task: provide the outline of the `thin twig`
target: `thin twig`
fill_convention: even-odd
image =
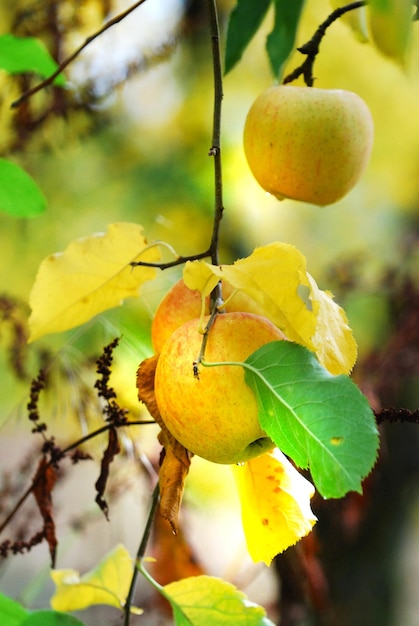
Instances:
[[[295,80],[302,75],[307,86],[313,86],[314,81],[313,72],[313,67],[315,59],[319,51],[320,44],[329,26],[347,12],[357,9],[366,5],[366,1],[357,1],[338,8],[331,13],[328,17],[319,27],[311,39],[296,50],[308,56],[301,65],[283,79],[283,84],[289,83]]]
[[[0,533],[4,530],[20,508],[31,494],[41,478],[43,477],[40,474],[37,479],[33,480],[32,482],[14,506],[12,510],[3,521],[0,525]],[[61,458],[62,458],[71,451],[88,441],[107,431],[111,428],[115,426],[111,424],[106,424],[106,425],[84,436],[61,451]],[[137,420],[135,421],[128,421],[124,424],[118,425],[116,427],[122,426],[127,427],[137,425],[142,425],[155,424],[155,420]],[[45,470],[56,461],[51,459],[45,467]]]
[[[376,420],[378,424],[399,422],[400,423],[412,423],[419,424],[419,409],[414,410],[410,410],[406,408],[399,408],[392,407],[388,408],[385,408],[375,413]]]
[[[32,492],[37,482],[33,481],[20,498],[4,521],[0,525],[0,534],[4,530],[9,523],[26,500]],[[37,477],[40,479],[40,476]]]
[[[65,60],[60,63],[55,72],[41,82],[25,92],[16,100],[11,104],[11,108],[18,108],[23,102],[36,93],[53,83],[56,77],[92,42],[110,28],[120,22],[146,1],[147,0],[138,0],[136,3],[107,22],[95,33],[87,38],[82,45],[78,48],[69,56]]]
[[[75,442],[71,444],[61,452],[64,456],[67,453],[93,438],[107,431],[111,428],[116,426],[117,428],[122,427],[127,427],[135,425],[142,425],[153,424],[157,423],[153,420],[138,420],[134,421],[127,421],[123,423],[119,424],[108,424],[86,435],[82,438]]]
[[[216,0],[208,0],[208,9],[212,51],[213,69],[214,91],[213,122],[213,127],[212,146],[208,154],[214,158],[214,220],[210,246],[211,254],[211,260],[214,265],[219,265],[219,235],[221,222],[224,210],[223,199],[222,165],[221,142],[221,118],[223,94],[223,77],[220,48],[220,34]],[[210,297],[210,307],[211,311],[218,311],[217,307],[218,303],[222,301],[222,287],[220,281],[213,290]],[[217,313],[215,313],[206,330],[206,334],[208,333]],[[203,350],[205,350],[206,338],[204,335]]]
[[[201,253],[185,256],[178,256],[175,260],[166,262],[156,262],[134,261],[130,263],[131,266],[136,267],[150,267],[163,270],[180,265],[184,264],[189,261],[193,261],[211,257],[212,253],[211,247],[209,249]]]
[[[209,248],[204,252],[188,256],[180,256],[173,261],[158,263],[138,261],[130,263],[132,266],[153,267],[163,270],[184,264],[188,261],[193,261],[211,257],[211,262],[215,265],[219,265],[219,239],[220,227],[224,209],[223,198],[221,143],[221,111],[223,95],[223,89],[222,66],[220,48],[220,36],[216,0],[208,0],[208,10],[210,29],[214,84],[213,128],[212,133],[212,143],[208,154],[214,158],[214,220]],[[221,283],[218,284],[211,294],[211,310],[215,309],[218,304],[222,299]]]
[[[129,590],[124,609],[124,626],[129,626],[130,622],[131,608],[136,587],[139,571],[137,565],[142,559],[145,554],[151,533],[155,516],[159,501],[159,484],[157,483],[152,493],[150,510],[140,544],[136,556],[136,563],[134,568]]]
[[[222,171],[221,148],[221,111],[223,95],[223,89],[222,68],[219,38],[220,38],[219,29],[217,8],[215,0],[208,0],[208,9],[212,52],[214,87],[213,127],[212,144],[208,154],[214,158],[214,218],[213,229],[210,248],[212,264],[219,265],[219,236],[220,224],[224,209],[223,204]]]

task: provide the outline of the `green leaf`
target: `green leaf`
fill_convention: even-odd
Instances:
[[[227,33],[225,59],[225,73],[227,74],[237,63],[241,58],[246,48],[257,31],[271,3],[271,0],[238,0],[237,4],[231,13],[228,25]]]
[[[413,30],[413,19],[415,4],[413,0],[369,0],[367,7],[367,12],[369,24],[369,28],[374,42],[377,48],[384,54],[403,66],[405,66],[410,52]]]
[[[2,626],[22,626],[22,624],[28,614],[28,611],[22,607],[19,603],[4,595],[0,593],[0,622]]]
[[[271,66],[272,71],[275,77],[279,79],[282,73],[284,65],[294,46],[298,26],[305,0],[274,0],[275,13],[274,26],[272,31],[267,38],[266,47]]]
[[[230,583],[214,577],[203,575],[202,576],[190,577],[164,586],[161,590],[169,601],[173,609],[176,626],[237,626],[274,626],[272,622],[267,618],[265,610],[261,607],[248,601],[244,593],[240,591]]]
[[[38,215],[44,211],[46,206],[46,200],[38,186],[29,174],[13,162],[4,159],[0,159],[0,210],[15,217],[33,217]]]
[[[369,40],[369,34],[367,24],[367,6],[362,6],[358,8],[347,12],[340,18],[351,30],[357,40],[364,43]],[[330,0],[331,5],[334,10],[342,7],[348,4],[348,0]]]
[[[40,40],[30,37],[16,37],[10,34],[5,34],[0,36],[0,68],[5,70],[11,74],[17,74],[29,72],[33,72],[38,74],[42,77],[48,77],[56,71],[58,66]],[[64,75],[60,74],[54,79],[54,83],[58,86],[64,86],[66,81]]]
[[[297,466],[310,469],[313,480],[319,492],[325,497],[341,497],[349,491],[361,491],[361,482],[367,476],[375,462],[378,448],[378,434],[374,416],[366,398],[352,381],[344,375],[334,376],[319,364],[313,353],[301,346],[290,342],[280,341],[265,345],[250,356],[245,363],[245,379],[257,397],[260,424],[282,452],[293,459]]]
[[[21,624],[21,626],[84,626],[83,622],[68,614],[60,612],[48,610],[41,610],[33,613],[26,618]]]

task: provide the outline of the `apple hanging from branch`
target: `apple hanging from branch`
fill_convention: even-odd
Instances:
[[[274,444],[259,425],[257,401],[252,391],[245,381],[244,369],[238,365],[227,365],[199,368],[199,376],[194,375],[194,363],[200,353],[203,336],[199,331],[201,320],[197,319],[188,322],[176,330],[163,345],[157,364],[154,386],[157,405],[161,416],[171,434],[189,451],[212,462],[226,464],[232,464],[244,462],[273,448]],[[281,331],[264,317],[250,313],[240,312],[218,314],[208,334],[205,352],[205,362],[243,362],[260,347],[270,342],[286,339]]]
[[[368,164],[373,144],[373,123],[369,109],[364,101],[356,94],[345,90],[334,90],[284,85],[270,87],[257,97],[249,111],[244,128],[244,150],[250,168],[258,183],[268,192],[280,199],[288,198],[323,206],[336,202],[348,193],[357,182]]]

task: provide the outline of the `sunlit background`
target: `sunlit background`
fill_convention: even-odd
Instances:
[[[148,241],[165,240],[184,256],[207,248],[212,228],[213,194],[213,163],[207,152],[211,144],[213,93],[211,51],[204,1],[149,0],[97,39],[66,69],[70,106],[65,115],[57,108],[31,131],[19,136],[10,104],[19,94],[19,83],[0,70],[0,154],[22,165],[36,180],[49,202],[45,214],[32,219],[17,219],[0,213],[0,260],[1,294],[20,303],[22,320],[26,319],[29,293],[42,258],[66,247],[73,239],[104,231],[109,223],[126,220],[142,224]],[[291,201],[280,202],[264,193],[249,173],[242,148],[242,130],[247,111],[255,97],[273,81],[263,46],[273,18],[271,14],[236,68],[224,80],[222,135],[225,216],[222,223],[221,256],[224,263],[249,254],[255,247],[276,240],[294,244],[306,255],[308,267],[322,289],[330,289],[346,310],[359,345],[360,367],[354,374],[366,392],[374,390],[370,357],[389,345],[396,335],[394,311],[418,303],[419,275],[419,64],[417,31],[409,67],[403,70],[368,44],[359,43],[345,25],[337,22],[327,33],[315,66],[316,86],[355,90],[369,105],[375,122],[375,142],[370,165],[356,188],[341,201],[324,209]],[[7,325],[1,332],[0,375],[0,466],[13,481],[19,473],[28,481],[36,464],[35,445],[25,413],[30,380],[45,363],[50,374],[49,389],[42,401],[43,418],[60,443],[68,442],[100,422],[93,387],[95,376],[94,360],[115,336],[123,337],[115,354],[113,380],[120,402],[137,418],[145,414],[136,399],[135,372],[140,361],[151,354],[149,328],[156,305],[182,271],[178,268],[159,273],[158,279],[146,285],[140,299],[127,301],[122,308],[107,312],[84,327],[38,340],[25,351],[25,376],[19,380],[9,365],[11,338]],[[379,476],[394,479],[388,495],[400,494],[374,517],[377,527],[362,529],[393,543],[380,561],[381,543],[367,555],[367,565],[354,550],[354,568],[341,566],[352,554],[338,550],[329,557],[329,566],[343,572],[336,586],[347,603],[348,624],[417,626],[419,619],[417,584],[419,570],[418,443],[417,426],[389,425],[383,436],[383,449],[393,462]],[[155,426],[143,426],[126,433],[127,459],[116,462],[109,499],[111,522],[106,522],[94,503],[97,464],[89,461],[66,469],[56,500],[60,544],[57,566],[88,570],[113,546],[122,541],[134,555],[140,541],[159,452]],[[205,572],[231,580],[279,619],[275,608],[280,586],[275,570],[251,564],[244,545],[239,508],[229,469],[195,460],[185,496],[184,525],[193,552]],[[102,25],[108,6],[106,0],[51,2],[59,9],[60,43],[48,32],[46,15],[34,0],[1,2],[0,15],[1,32],[40,36],[62,60]],[[10,558],[0,566],[0,590],[33,606],[45,606],[52,592],[47,549],[42,544],[27,555]],[[419,404],[418,345],[410,350],[415,363],[388,401],[414,410]],[[305,42],[331,10],[327,0],[308,0],[297,44]],[[223,41],[233,0],[218,2]],[[28,104],[35,116],[48,106],[49,94],[39,94]],[[370,596],[386,593],[382,611],[365,612]],[[170,623],[153,608],[146,585],[140,592],[140,602],[150,601],[156,624]],[[110,2],[109,18],[128,8],[129,2]],[[117,614],[99,611],[91,616],[93,625],[99,616],[116,624]],[[349,588],[361,565],[359,594]],[[100,460],[103,441],[89,450]],[[297,52],[289,62],[290,69],[301,61]],[[326,515],[327,503],[319,507],[317,516]],[[411,299],[402,286],[413,285]],[[298,624],[312,624],[303,614]],[[372,589],[360,591],[370,580]],[[325,543],[327,523],[320,541]]]

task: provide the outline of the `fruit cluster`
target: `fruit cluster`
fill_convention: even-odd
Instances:
[[[222,285],[225,309],[217,315],[208,333],[205,348],[205,364],[219,364],[209,367],[201,364],[197,373],[194,364],[201,350],[203,335],[201,331],[209,318],[202,319],[200,293],[190,290],[181,279],[167,294],[156,311],[152,326],[152,340],[155,351],[159,356],[155,376],[155,396],[161,418],[172,435],[189,451],[213,462],[228,464],[241,463],[275,447],[260,427],[256,398],[245,381],[244,370],[240,365],[257,349],[270,342],[285,339],[283,333],[264,316],[255,302],[243,293],[234,291],[227,282]],[[372,119],[367,106],[356,94],[346,91],[287,86],[282,85],[268,89],[257,98],[248,114],[244,131],[244,149],[250,167],[256,179],[264,189],[280,199],[290,198],[321,205],[333,203],[341,198],[355,185],[366,166],[371,152],[373,133]],[[209,314],[209,303],[207,299],[205,313]]]
[[[209,333],[205,349],[205,361],[209,363],[233,362],[237,364],[199,368],[199,376],[194,375],[194,363],[200,352],[203,336],[200,330],[201,297],[199,292],[190,290],[181,279],[170,290],[160,304],[153,319],[152,336],[154,349],[159,355],[155,378],[155,395],[161,417],[171,434],[189,451],[212,462],[227,464],[240,463],[259,455],[274,447],[273,442],[268,438],[259,425],[256,398],[244,378],[244,369],[238,364],[244,361],[259,348],[269,342],[285,339],[283,333],[267,319],[261,315],[257,305],[243,293],[234,294],[231,286],[223,282],[223,297],[231,297],[224,312],[217,315]],[[209,317],[203,319],[204,326]]]

